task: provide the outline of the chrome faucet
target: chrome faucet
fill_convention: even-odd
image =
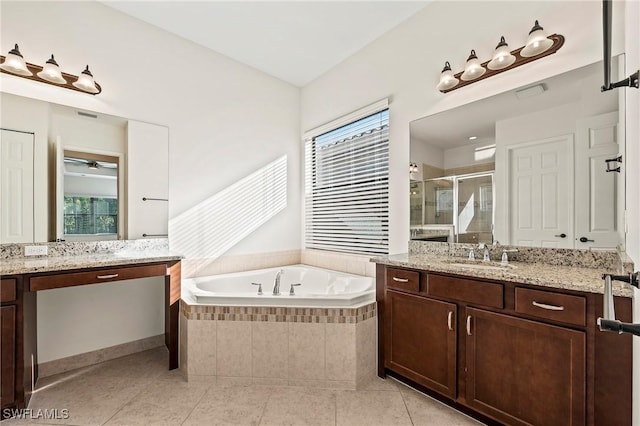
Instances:
[[[284,272],[283,268],[282,270],[281,268],[277,273],[275,277],[275,282],[272,294],[275,296],[277,296],[281,294],[280,291],[280,283],[281,277]]]

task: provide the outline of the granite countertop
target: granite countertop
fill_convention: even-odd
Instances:
[[[602,294],[604,289],[603,273],[618,273],[619,271],[580,267],[550,265],[541,263],[509,262],[514,268],[506,268],[486,269],[460,266],[451,264],[456,262],[465,263],[466,259],[457,257],[422,254],[406,253],[373,258],[371,262],[392,266],[419,269],[428,271],[449,273],[473,277],[491,279],[538,286]],[[622,283],[614,282],[614,296],[633,297],[633,291],[630,287]],[[483,264],[481,260],[475,262],[481,265]],[[490,265],[500,265],[496,261]]]
[[[102,267],[110,267],[173,261],[177,261],[183,258],[167,250],[124,250],[110,253],[94,253],[77,255],[55,256],[19,257],[4,259],[0,259],[0,275],[35,273]]]

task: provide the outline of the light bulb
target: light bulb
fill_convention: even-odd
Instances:
[[[27,68],[24,58],[20,52],[17,44],[16,43],[14,49],[10,50],[7,55],[4,62],[0,64],[0,68],[10,73],[23,76],[33,76],[32,72]]]
[[[516,58],[510,51],[506,42],[504,36],[502,36],[499,43],[496,47],[493,58],[487,65],[488,68],[492,70],[498,70],[506,68],[513,64],[515,62]]]
[[[465,70],[461,76],[461,80],[468,81],[474,80],[485,74],[486,70],[480,63],[476,55],[475,50],[471,50],[471,52],[468,58],[465,66]]]

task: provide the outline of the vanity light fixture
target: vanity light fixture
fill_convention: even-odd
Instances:
[[[416,163],[410,163],[410,167],[409,170],[410,174],[417,173],[418,171],[418,167]]]
[[[57,84],[64,84],[68,82],[62,77],[62,74],[58,64],[57,63],[54,58],[54,55],[52,54],[50,59],[46,61],[42,71],[37,73],[37,76],[46,81]]]
[[[487,68],[491,70],[498,70],[506,68],[513,64],[515,62],[516,58],[510,51],[506,42],[504,36],[502,36],[499,43],[496,47],[492,60],[487,64]]]
[[[444,92],[453,89],[459,82],[458,78],[454,76],[454,75],[451,69],[450,63],[447,61],[441,73],[440,81],[437,87],[437,89]]]
[[[19,50],[18,44],[15,45],[14,49],[10,50],[2,64],[0,64],[0,69],[9,73],[26,77],[34,75],[27,67],[26,63],[22,55]]]
[[[464,81],[469,81],[474,80],[482,76],[486,71],[486,70],[480,63],[477,57],[475,50],[471,50],[469,57],[467,59],[464,72],[462,73],[461,78]]]
[[[525,46],[514,50],[510,51],[503,35],[494,52],[492,59],[483,63],[478,60],[475,50],[472,50],[466,62],[464,71],[452,74],[450,63],[446,62],[436,89],[443,93],[446,93],[506,71],[555,53],[564,45],[565,37],[557,33],[547,37],[542,27],[537,20],[530,32]]]
[[[102,89],[99,84],[95,82],[92,74],[89,70],[87,66],[83,72],[78,76],[62,72],[58,64],[54,59],[54,55],[42,66],[30,63],[26,63],[16,44],[14,48],[5,56],[0,55],[0,72],[22,77],[31,80],[54,85],[58,87],[62,87],[71,90],[95,95],[101,93]]]

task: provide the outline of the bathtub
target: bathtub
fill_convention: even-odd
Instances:
[[[188,297],[194,302],[200,304],[243,306],[346,307],[354,307],[375,301],[375,283],[373,278],[302,265],[294,265],[274,268],[187,279],[182,280],[183,298]],[[273,295],[276,275],[282,269],[280,281],[280,296]],[[290,295],[291,284],[301,284],[294,287],[295,295]],[[258,294],[259,286],[252,283],[261,284],[262,294]]]

